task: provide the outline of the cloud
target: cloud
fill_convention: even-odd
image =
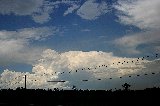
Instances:
[[[158,52],[158,46],[160,45],[159,41],[160,43],[160,35],[159,37],[160,31],[145,31],[147,32],[136,33],[138,34],[127,35],[117,39],[114,42],[114,44],[118,47],[125,52],[127,52],[129,54],[137,54],[141,53],[140,50],[137,50],[138,47],[142,45],[151,46],[151,48],[155,48],[153,49]]]
[[[149,0],[118,0],[117,5],[116,3],[113,7],[117,10],[118,10],[117,16],[118,16],[120,22],[124,24],[137,26],[138,27],[141,29],[159,29],[160,27],[160,19],[159,21],[160,13],[159,14],[160,6],[160,1],[158,0],[152,0],[152,2]]]
[[[33,40],[39,41],[44,40],[49,36],[54,35],[54,34],[59,31],[56,28],[52,27],[41,27],[37,28],[26,28],[20,29],[13,31],[1,30],[0,33],[0,64],[3,65],[10,63],[17,63],[15,62],[22,63],[26,63],[30,64],[36,60],[38,59],[41,54],[41,52],[45,49],[42,47],[33,47],[31,44]]]
[[[49,75],[43,75],[43,73],[40,74],[42,75],[32,74],[28,72],[24,73],[20,72],[11,71],[7,69],[1,74],[1,79],[0,79],[2,83],[1,84],[1,88],[7,88],[16,89],[18,87],[24,87],[24,77],[26,74],[27,78],[26,77],[27,81],[27,89],[35,89],[39,88],[41,89],[45,89],[52,88],[50,89],[56,88],[60,88],[67,89],[70,88],[63,85],[67,84],[67,82],[63,83],[63,84],[58,82],[50,84],[51,83],[47,83],[47,80],[55,80],[57,79],[57,75],[47,76]]]
[[[75,24],[71,24],[74,26],[78,26],[78,24],[74,23]]]
[[[106,2],[97,3],[96,0],[89,0],[85,2],[77,11],[77,15],[78,15],[83,19],[90,20],[94,20],[98,18],[102,15],[106,14],[109,10],[109,8]]]
[[[82,81],[82,80],[86,79],[90,81],[93,81],[99,78],[102,79],[106,79],[111,77],[113,78],[117,78],[121,76],[123,76],[135,74],[142,74],[150,72],[158,72],[158,69],[160,69],[159,65],[159,59],[151,61],[144,59],[142,61],[141,57],[137,62],[137,58],[116,57],[111,53],[104,52],[100,51],[99,52],[95,51],[86,52],[78,51],[72,51],[61,53],[59,53],[55,51],[50,49],[46,49],[41,55],[41,59],[38,60],[33,66],[32,71],[31,73],[27,72],[28,73],[17,72],[6,70],[1,74],[1,87],[6,88],[10,87],[13,88],[19,86],[24,86],[24,79],[23,77],[26,73],[27,77],[27,88],[41,88],[45,89],[50,88],[52,89],[56,87],[56,88],[71,89],[72,85],[78,85],[82,87],[85,87]],[[67,82],[63,83],[58,82],[60,83],[54,82],[56,83],[50,83],[46,81],[57,81],[59,80],[64,80]],[[97,84],[94,81],[94,85]],[[153,68],[156,66],[158,68]]]
[[[63,15],[65,16],[71,13],[72,13],[80,7],[81,6],[75,4],[73,5],[66,10]]]
[[[46,7],[45,0],[28,0],[27,2],[24,0],[1,0],[0,3],[0,14],[4,15],[8,15],[13,14],[20,16],[25,16],[27,15],[35,17],[38,16],[35,14],[39,14],[39,15],[41,19],[37,18],[32,18],[37,22],[38,22],[42,23],[46,21],[48,21],[49,18],[43,18],[42,20],[41,16],[42,17],[44,12],[46,12],[46,14],[49,14],[49,11],[46,11],[47,5]]]
[[[123,53],[134,54],[139,54],[144,53],[147,51],[158,52],[159,54],[159,50],[158,48],[160,44],[159,43],[160,39],[159,34],[160,34],[159,30],[160,26],[160,22],[158,17],[160,17],[159,11],[160,7],[160,1],[158,0],[153,0],[152,2],[149,0],[135,0],[137,1],[131,0],[118,0],[116,4],[113,5],[113,6],[117,11],[117,15],[119,19],[119,23],[120,22],[127,25],[133,25],[141,29],[141,32],[136,33],[131,35],[126,35],[122,37],[115,40],[114,42],[116,46],[120,48],[120,49]]]
[[[32,17],[35,22],[38,23],[42,24],[48,22],[51,18],[49,12],[50,14],[49,10],[45,10],[39,14],[33,14]],[[52,9],[51,7],[50,9]]]
[[[106,2],[103,1],[99,3],[94,0],[90,0],[86,1],[83,5],[80,6],[80,1],[63,0],[57,1],[59,0],[52,2],[54,1],[40,0],[28,0],[27,2],[24,0],[13,0],[15,1],[9,0],[1,0],[0,3],[0,14],[5,15],[9,15],[13,14],[19,16],[31,16],[33,20],[37,23],[38,23],[42,24],[47,22],[52,18],[51,15],[52,13],[54,17],[54,11],[59,8],[60,8],[60,5],[63,4],[68,7],[67,10],[64,11],[63,15],[65,16],[74,12],[75,10],[77,14],[77,16],[78,14],[81,18],[89,20],[94,20],[98,18],[102,15],[106,14],[109,10],[109,8]]]
[[[160,46],[155,46],[154,51],[157,51],[155,52],[160,53]]]
[[[27,3],[26,0],[1,0],[0,3],[0,14],[5,15],[9,15],[13,14],[19,16],[31,16],[34,21],[41,24],[48,22],[51,18],[51,14],[53,14],[55,9],[59,8],[60,3],[61,4],[72,5],[74,6],[69,8],[68,9],[65,13],[67,15],[68,13],[72,13],[73,9],[77,5],[73,5],[73,3],[77,3],[77,1],[64,0],[58,1],[53,1],[55,2],[44,0],[27,0]]]
[[[83,29],[80,31],[85,32],[90,32],[92,30],[88,29]]]
[[[13,13],[17,15],[28,15],[33,14],[33,13],[38,11],[38,10],[43,4],[43,0],[28,0],[27,2],[24,0],[13,0],[15,1],[11,0],[1,0],[0,3],[0,13],[3,14],[9,14]]]

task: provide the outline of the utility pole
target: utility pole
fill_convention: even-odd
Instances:
[[[26,88],[26,74],[25,76],[25,90]]]

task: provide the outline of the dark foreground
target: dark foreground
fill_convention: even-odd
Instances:
[[[136,104],[134,105],[145,104],[155,104],[160,105],[160,88],[151,88],[149,89],[132,91],[134,90],[120,90],[114,91],[108,90],[110,91],[96,90],[98,91],[92,90],[67,90],[53,90],[55,91],[49,90],[44,90],[40,89],[34,90],[22,89],[10,90],[12,89],[5,90],[7,89],[0,90],[0,106],[6,105],[15,106],[105,106],[117,104],[119,105],[123,104],[130,105]]]

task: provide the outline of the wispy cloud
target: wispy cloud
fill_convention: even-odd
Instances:
[[[80,7],[80,5],[74,4],[66,10],[63,15],[65,16],[71,13],[72,13]]]
[[[49,13],[51,9],[52,11],[52,7],[48,7],[46,4],[45,0],[28,0],[27,2],[24,0],[16,0],[12,1],[8,0],[1,0],[0,3],[0,14],[6,15],[7,14],[12,14],[12,13],[19,16],[23,16],[27,15],[32,16],[34,21],[36,22],[43,23],[49,20],[50,18]]]
[[[83,29],[80,31],[85,32],[90,32],[92,30],[88,29]]]
[[[9,0],[1,0],[0,3],[0,14],[4,15],[8,15],[12,14],[20,16],[31,16],[32,18],[35,22],[43,24],[43,23],[48,22],[51,18],[51,14],[53,14],[55,9],[59,7],[58,5],[60,4],[73,5],[73,7],[67,8],[69,9],[65,12],[65,16],[66,15],[70,13],[72,13],[73,10],[77,8],[77,6],[73,3],[77,3],[77,1],[72,1],[68,0],[64,1],[65,0],[59,1],[53,1],[55,2],[44,0],[28,0],[26,3],[26,0],[13,0],[15,1]]]
[[[160,35],[159,37],[160,32],[158,31],[149,31],[147,32],[143,32],[135,34],[129,35],[124,36],[115,40],[114,43],[117,47],[118,47],[123,51],[129,54],[134,54],[141,53],[139,49],[138,51],[137,48],[141,45],[152,46],[153,49],[154,47],[156,52],[156,47],[160,45]]]
[[[158,0],[152,0],[152,2],[149,0],[135,0],[137,1],[131,0],[118,0],[116,4],[112,6],[117,10],[117,15],[119,19],[119,22],[123,24],[136,26],[137,27],[141,29],[141,32],[136,33],[131,35],[126,35],[123,37],[116,39],[114,42],[123,52],[131,54],[140,54],[141,52],[141,51],[137,49],[141,46],[150,47],[148,51],[157,51],[156,47],[157,48],[160,44],[159,42],[160,40],[159,34],[160,34],[159,30],[160,26],[160,21],[158,17],[160,17],[159,11],[160,7],[160,1]]]
[[[78,26],[76,25],[79,25],[75,23],[71,25]]]
[[[132,0],[118,0],[117,4],[115,5],[114,6],[116,10],[118,10],[117,16],[118,16],[120,22],[124,24],[134,25],[142,29],[159,29],[160,27],[160,22],[159,18],[160,16],[159,12],[160,8],[160,1],[158,0],[152,0],[152,2],[149,0],[134,0],[136,1]]]
[[[51,14],[54,14],[54,12],[57,8],[61,8],[59,7],[61,4],[65,4],[67,8],[62,15],[66,16],[67,15],[76,12],[81,18],[89,20],[94,20],[101,16],[102,15],[106,14],[109,10],[109,8],[106,2],[103,1],[99,3],[95,0],[91,0],[85,1],[81,6],[80,1],[63,0],[57,1],[59,0],[55,1],[39,0],[28,0],[27,2],[24,0],[16,0],[12,1],[8,0],[1,0],[0,3],[0,14],[4,15],[8,15],[12,14],[20,16],[31,16],[33,20],[37,23],[38,23],[42,24],[47,22],[52,19]]]

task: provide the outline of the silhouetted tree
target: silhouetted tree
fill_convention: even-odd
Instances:
[[[132,85],[130,85],[126,83],[121,86],[125,89],[123,90],[129,90],[129,87]]]
[[[77,88],[74,84],[72,87],[73,90],[77,90]]]

